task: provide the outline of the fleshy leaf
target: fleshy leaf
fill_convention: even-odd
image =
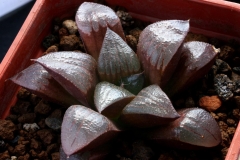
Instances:
[[[119,116],[123,108],[135,97],[133,94],[126,90],[113,84],[106,82],[101,82],[96,85],[96,86],[94,94],[94,102],[96,107],[98,111],[99,112],[109,118],[115,118]]]
[[[117,84],[123,88],[129,91],[135,95],[139,93],[142,89],[144,84],[144,77],[143,73],[138,73],[140,74],[136,74],[126,77],[125,77],[120,80],[119,80]]]
[[[203,147],[212,147],[216,146],[221,143],[221,133],[218,125],[214,118],[206,111],[202,109],[198,108],[185,108],[187,109],[183,109],[178,112],[178,113],[182,116],[169,124],[165,126],[161,126],[157,128],[152,130],[148,133],[148,137],[156,142],[167,145],[171,147],[175,147],[183,149]]]
[[[173,95],[178,92],[181,91],[192,84],[197,80],[205,75],[210,69],[215,61],[218,52],[220,51],[216,49],[212,45],[207,43],[195,41],[191,41],[184,44],[180,51],[182,54],[178,65],[172,77],[168,83],[166,89],[164,87],[164,91],[170,96]]]
[[[85,2],[83,3],[82,3],[77,12],[75,17],[79,32],[84,43],[85,48],[87,52],[91,55],[97,60],[102,46],[103,41],[107,28],[108,27],[115,32],[123,39],[125,40],[124,32],[123,31],[120,20],[114,11],[110,8],[106,6],[100,4],[89,2]]]
[[[63,120],[61,131],[61,138],[62,146],[64,151],[68,156],[73,154],[77,152],[84,152],[96,147],[104,143],[114,137],[119,131],[116,127],[112,122],[102,115],[86,107],[79,105],[75,105],[70,107],[69,107],[65,113]]]
[[[14,76],[10,78],[10,80],[19,85],[29,90],[33,93],[43,98],[44,99],[57,103],[67,107],[74,104],[79,104],[79,102],[74,98],[56,81],[52,78],[52,77],[41,65],[37,64],[33,64],[27,68]]]
[[[156,126],[168,123],[174,120],[179,117],[179,115],[173,107],[171,102],[167,96],[161,89],[158,85],[152,85],[147,87],[140,91],[138,95],[124,108],[120,117],[120,121],[121,120],[127,124],[129,124],[136,127],[143,128],[149,127]]]
[[[147,82],[147,83],[160,85],[161,88],[166,84],[174,71],[178,63],[181,53],[177,52],[189,30],[189,21],[177,20],[165,20],[167,21],[162,21],[154,23],[150,25],[143,30],[140,35],[139,42],[137,48],[137,53],[142,65]]]
[[[94,88],[97,82],[96,67],[96,62],[90,55],[83,53],[79,52],[75,52],[65,51],[63,52],[56,52],[48,54],[37,59],[35,61],[40,64],[51,74],[53,78],[57,81],[73,96],[80,102],[86,106],[91,106],[92,99],[94,92]]]
[[[98,63],[98,72],[100,77],[102,81],[107,81],[113,83],[115,83],[123,77],[126,77],[136,73],[140,73],[140,63],[137,56],[134,52],[121,37],[108,28],[105,36],[104,39],[101,51],[99,56]]]

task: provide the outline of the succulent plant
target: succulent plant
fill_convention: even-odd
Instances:
[[[93,155],[96,147],[105,143],[109,140],[130,127],[138,129],[144,128],[144,135],[150,139],[163,144],[171,142],[171,146],[188,148],[193,147],[199,148],[204,147],[213,147],[218,145],[221,141],[220,130],[216,122],[207,111],[197,108],[189,108],[176,111],[169,97],[183,90],[202,76],[207,73],[214,61],[219,50],[215,49],[212,45],[206,43],[193,41],[193,42],[184,43],[184,39],[189,30],[189,20],[167,20],[154,23],[145,28],[141,33],[136,53],[128,46],[124,39],[124,36],[120,21],[113,10],[100,4],[84,2],[79,8],[76,14],[76,21],[80,35],[84,43],[87,54],[82,52],[70,51],[54,52],[33,60],[35,63],[10,79],[15,83],[28,89],[38,95],[44,98],[55,102],[67,107],[64,117],[61,130],[61,142],[62,140],[61,158],[64,159],[69,156],[75,159],[79,157]]]

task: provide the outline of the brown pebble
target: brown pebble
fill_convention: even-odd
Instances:
[[[46,119],[42,119],[38,122],[38,126],[42,129],[46,127],[45,120]]]
[[[222,138],[222,142],[221,145],[225,147],[228,147],[230,142],[230,139],[228,134],[224,131],[222,131],[221,134]]]
[[[31,94],[30,96],[30,100],[31,104],[35,106],[40,102],[41,98],[34,94]]]
[[[5,119],[5,120],[9,120],[13,122],[13,123],[17,123],[18,119],[17,121],[18,117],[18,116],[14,114],[9,114]]]
[[[36,116],[36,114],[34,113],[26,113],[24,114],[18,118],[18,122],[21,123],[34,123]]]
[[[46,152],[49,154],[50,154],[59,150],[59,145],[58,147],[57,143],[53,143],[55,144],[51,144],[47,146]]]
[[[58,47],[55,45],[53,45],[49,47],[44,53],[44,55],[49,53],[56,52],[58,51]]]
[[[224,121],[220,121],[218,122],[220,129],[220,130],[225,131],[227,131],[228,126]]]
[[[59,152],[56,152],[51,154],[52,160],[59,160],[60,159],[60,155]]]
[[[227,131],[226,131],[229,136],[232,137],[234,136],[236,129],[233,127],[228,127]]]
[[[52,143],[54,141],[55,137],[55,136],[50,129],[44,129],[37,131],[37,134],[41,140],[42,140],[43,144],[48,145]]]
[[[130,35],[134,36],[138,42],[139,38],[139,37],[142,31],[142,30],[139,29],[139,28],[135,28],[129,31]]]
[[[26,145],[20,144],[19,144],[15,146],[14,151],[15,155],[17,156],[21,156],[25,154],[26,152]]]
[[[51,114],[49,117],[53,118],[57,118],[62,119],[63,115],[63,111],[60,109],[55,109]]]
[[[31,139],[30,148],[33,149],[38,152],[41,151],[42,147],[41,142],[40,142],[35,139]]]
[[[46,151],[41,151],[38,155],[39,160],[44,160],[48,159],[48,155],[47,155]]]
[[[10,156],[8,152],[9,151],[4,151],[6,152],[0,153],[0,159],[2,160],[6,160],[10,158]]]
[[[215,96],[205,96],[201,98],[200,98],[199,102],[199,106],[211,112],[212,111],[214,111],[218,109],[222,104],[222,103],[218,96],[214,95]]]
[[[38,157],[38,153],[35,151],[33,150],[35,149],[31,149],[29,152],[30,154],[33,158],[37,158]]]
[[[69,34],[73,35],[77,33],[78,32],[78,28],[75,21],[69,19],[64,21],[63,20],[62,26],[66,28],[67,28],[67,29],[69,33]]]
[[[20,114],[28,113],[31,107],[31,106],[30,102],[24,101],[19,101],[15,104],[17,105],[14,105],[11,109],[11,113]]]
[[[229,126],[233,126],[237,124],[236,123],[235,120],[234,120],[230,118],[227,119],[227,123]]]
[[[234,118],[238,119],[239,121],[240,117],[240,113],[239,109],[233,109],[232,113],[233,113]]]
[[[79,47],[80,40],[79,39],[76,35],[70,35],[68,36],[63,36],[60,41],[60,48],[65,51],[68,51],[77,50]]]
[[[23,156],[19,156],[18,159],[19,160],[30,160],[30,155],[28,153]]]
[[[19,133],[19,135],[23,137],[27,137],[28,136],[28,132],[24,130],[20,130]]]
[[[64,28],[60,28],[58,32],[59,33],[59,37],[68,36],[69,34],[67,29],[63,27]]]
[[[14,153],[14,147],[9,145],[7,148],[10,155],[13,155]]]
[[[226,45],[222,46],[220,49],[220,53],[218,55],[219,58],[223,60],[225,60],[231,58],[234,53],[235,50],[230,46]]]
[[[216,116],[218,115],[213,112],[210,112],[210,113],[215,120],[218,120],[219,118],[219,116]]]
[[[18,142],[19,144],[26,145],[30,143],[29,141],[22,141]]]
[[[42,100],[41,100],[37,105],[34,110],[35,113],[39,113],[40,114],[45,115],[49,114],[52,109],[50,105],[46,102]]]
[[[26,99],[29,97],[31,93],[26,89],[24,88],[20,88],[20,89],[17,94],[17,98],[25,100]]]
[[[4,140],[12,140],[14,137],[14,133],[16,130],[17,129],[13,122],[12,122],[8,120],[1,120],[0,118],[0,137]]]
[[[225,113],[220,113],[222,112],[216,114],[219,116],[219,119],[225,121],[227,118],[227,114]]]
[[[128,45],[132,48],[132,50],[136,51],[137,47],[137,43],[138,43],[136,38],[135,37],[131,35],[127,35],[126,37],[126,41]]]

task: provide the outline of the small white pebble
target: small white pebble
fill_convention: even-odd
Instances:
[[[63,27],[64,27],[68,29],[69,33],[69,34],[73,35],[77,33],[78,29],[75,21],[71,20],[67,20],[63,21],[63,25],[62,23]]]
[[[27,124],[27,123],[23,125],[23,128],[27,131],[31,131],[29,130],[35,131],[41,128],[35,123],[29,124]]]
[[[11,156],[11,160],[17,160],[17,157],[15,156]]]

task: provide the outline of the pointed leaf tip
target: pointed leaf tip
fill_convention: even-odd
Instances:
[[[68,107],[71,105],[75,104],[79,104],[79,102],[74,98],[56,81],[52,78],[52,77],[41,65],[37,64],[32,64],[32,65],[22,71],[14,76],[10,78],[10,80],[19,85],[29,90],[33,93],[45,99],[59,104]]]
[[[97,66],[96,61],[89,55],[84,53],[78,52],[62,51],[64,52],[56,52],[48,54],[37,59],[36,62],[40,64],[51,74],[53,78],[57,81],[73,96],[80,102],[86,106],[91,106],[93,94],[94,94],[94,89],[97,82],[96,68]]]
[[[158,85],[152,85],[147,87],[140,91],[138,95],[123,109],[122,114],[120,117],[120,121],[121,120],[127,124],[129,124],[136,127],[143,128],[151,127],[160,125],[168,123],[174,120],[179,117],[179,115],[173,107],[171,102],[167,96],[161,89]]]
[[[221,143],[221,134],[220,129],[217,122],[215,120],[208,112],[202,109],[198,108],[187,108],[185,109],[179,110],[178,112],[181,116],[181,117],[172,122],[165,126],[161,126],[152,130],[148,133],[148,137],[156,142],[167,145],[171,147],[174,147],[184,149],[190,149],[202,147],[214,147]]]
[[[75,105],[70,107],[69,107],[65,113],[63,120],[61,131],[61,138],[62,146],[64,151],[67,155],[71,155],[77,152],[79,152],[86,151],[102,144],[114,137],[119,131],[116,127],[112,122],[102,115],[90,109],[80,105]]]
[[[119,116],[123,108],[135,97],[133,94],[126,90],[113,84],[106,82],[101,82],[99,83],[98,83],[95,89],[94,96],[94,102],[96,107],[98,111],[99,112],[109,118],[115,118]]]
[[[157,84],[163,87],[167,82],[171,76],[175,69],[181,54],[177,52],[189,30],[189,21],[177,20],[165,20],[167,21],[162,21],[154,23],[145,28],[140,35],[139,42],[137,48],[137,53],[143,67],[147,82],[151,84]]]
[[[89,2],[86,2],[82,3],[80,7],[79,7],[75,17],[79,32],[83,41],[86,51],[91,55],[97,60],[101,49],[105,33],[106,33],[107,27],[108,27],[115,32],[123,39],[125,40],[124,32],[123,31],[120,20],[114,11],[110,8],[106,6],[100,4]]]
[[[134,52],[127,44],[122,38],[110,29],[108,28],[103,42],[102,49],[101,49],[98,61],[98,70],[100,77],[102,81],[107,81],[113,83],[115,83],[122,78],[125,77],[129,76],[133,74],[141,72],[140,71],[140,63],[137,56]]]
[[[210,69],[215,61],[216,58],[218,53],[219,53],[219,49],[213,48],[215,47],[210,44],[204,42],[193,41],[185,43],[184,43],[182,48],[178,51],[181,53],[181,57],[179,61],[179,63],[172,77],[164,88],[164,91],[170,96],[171,96],[185,89],[191,85],[206,74]]]

